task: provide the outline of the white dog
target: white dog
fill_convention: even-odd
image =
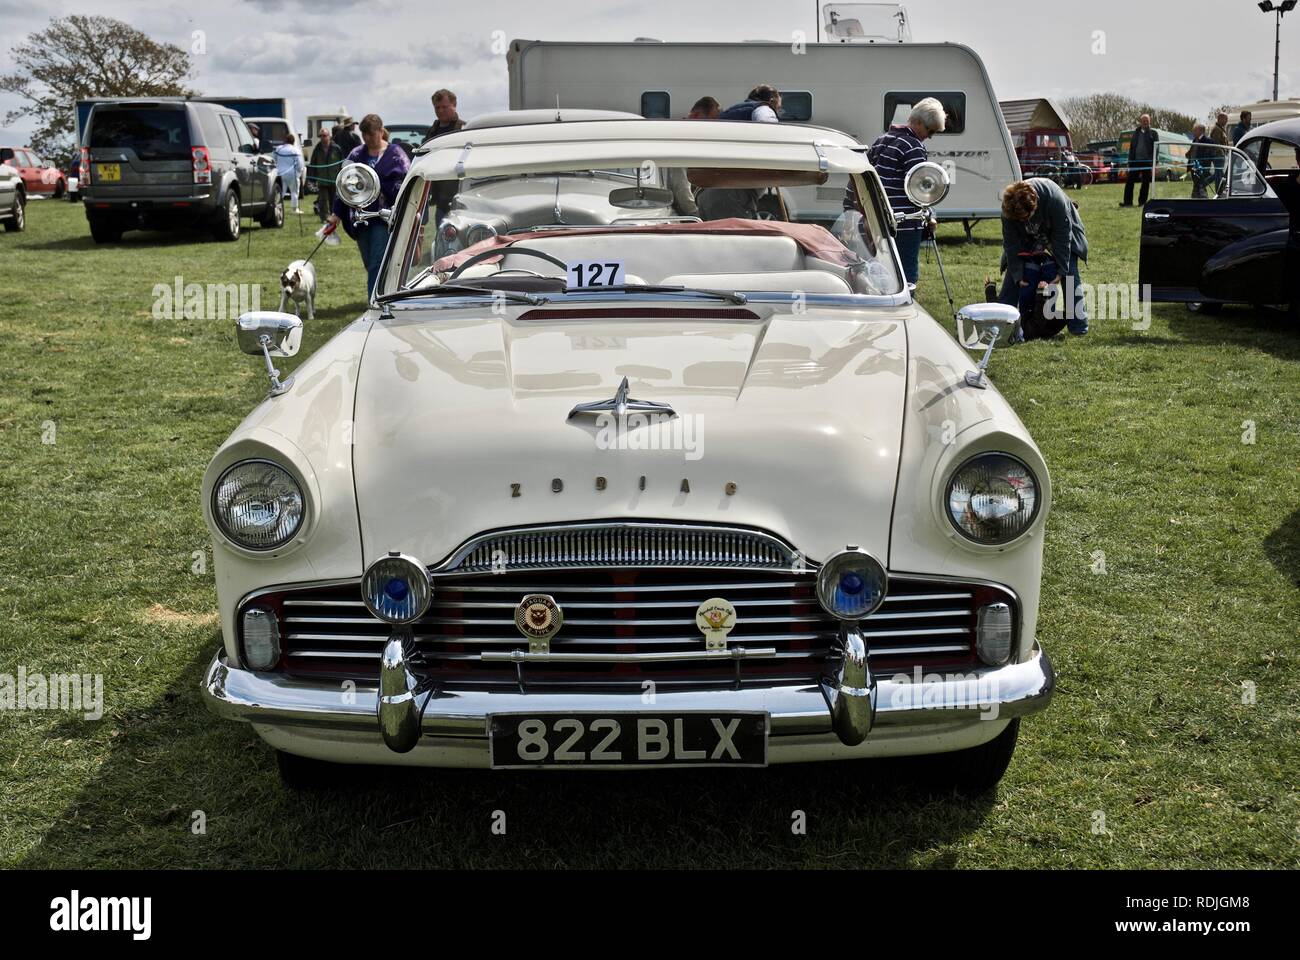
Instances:
[[[314,266],[310,263],[302,260],[297,260],[290,263],[280,277],[281,293],[279,310],[284,311],[286,299],[293,301],[295,314],[299,316],[299,306],[305,302],[308,320],[314,320],[314,300],[316,289],[316,279]]]

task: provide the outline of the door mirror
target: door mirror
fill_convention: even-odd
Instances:
[[[303,323],[300,318],[292,314],[275,311],[253,311],[241,315],[237,322],[237,335],[240,348],[243,352],[254,355],[262,354],[265,346],[269,348],[271,355],[281,357],[293,357],[299,350]]]
[[[255,311],[241,315],[237,322],[237,338],[240,349],[249,355],[263,355],[271,385],[271,396],[277,396],[289,390],[293,383],[293,377],[280,382],[279,373],[272,361],[272,357],[291,357],[297,354],[300,346],[303,323],[300,318],[291,314],[274,311]]]
[[[984,350],[984,354],[979,363],[977,370],[967,372],[965,378],[967,385],[978,388],[985,388],[984,373],[994,348],[998,342],[1010,340],[1020,320],[1019,310],[1015,307],[1000,303],[979,303],[965,306],[956,314],[956,330],[958,342],[967,349],[973,351]]]

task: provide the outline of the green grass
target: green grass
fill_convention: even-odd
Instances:
[[[120,247],[95,247],[77,204],[32,202],[26,234],[0,234],[0,671],[103,673],[107,713],[98,723],[54,712],[0,713],[0,865],[40,867],[403,866],[578,866],[1295,867],[1300,860],[1297,626],[1300,622],[1300,331],[1284,317],[1232,309],[1213,319],[1162,306],[1145,332],[1124,321],[1094,321],[1092,335],[999,350],[990,371],[1041,445],[1055,479],[1039,633],[1059,669],[1059,693],[1050,710],[1024,722],[1018,754],[996,795],[972,802],[892,785],[893,766],[869,763],[629,775],[505,775],[473,772],[359,773],[355,789],[301,796],[280,787],[271,753],[247,726],[217,721],[202,707],[197,683],[218,642],[212,572],[192,573],[193,555],[208,544],[196,494],[208,456],[266,391],[259,363],[236,352],[230,321],[153,320],[154,283],[262,282],[264,306],[275,306],[277,271],[311,249],[314,217],[279,231],[252,229],[252,243],[220,244],[201,237],[131,233]],[[1094,250],[1086,281],[1135,283],[1140,212],[1117,209],[1117,188],[1093,187],[1079,195]],[[309,353],[362,309],[363,270],[353,244],[320,252],[321,306],[303,347]],[[946,226],[942,247],[959,303],[975,300],[998,263],[998,224],[983,223],[969,245]],[[937,317],[948,312],[934,262],[923,262],[922,300]],[[808,835],[791,835],[792,810],[807,812]],[[493,810],[506,811],[507,835],[491,833]],[[207,816],[206,835],[190,832],[193,810]],[[1255,683],[1257,703],[1242,704],[1242,682]],[[1096,551],[1105,552],[1106,575],[1091,573]],[[1246,420],[1255,422],[1256,443],[1241,442]],[[1108,834],[1093,833],[1095,811],[1104,813]],[[41,442],[51,420],[57,443]]]

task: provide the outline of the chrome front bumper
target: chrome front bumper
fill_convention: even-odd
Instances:
[[[360,733],[400,754],[412,749],[418,740],[479,741],[486,756],[488,715],[504,713],[637,713],[647,709],[641,691],[574,693],[450,690],[428,685],[410,671],[397,637],[385,648],[381,684],[367,687],[289,678],[279,673],[257,673],[232,666],[221,652],[213,660],[202,683],[205,701],[216,716],[284,730],[314,729],[319,735]],[[818,683],[755,688],[657,692],[655,711],[766,712],[770,718],[770,734],[774,741],[823,736],[851,748],[866,741],[874,728],[955,728],[979,721],[1006,720],[1045,709],[1054,692],[1055,674],[1049,658],[1036,644],[1026,661],[997,668],[983,667],[966,674],[872,677],[864,648],[856,652],[850,644],[836,674]]]

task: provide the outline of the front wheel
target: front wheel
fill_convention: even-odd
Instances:
[[[259,221],[262,226],[268,228],[279,228],[283,226],[285,216],[284,211],[283,194],[277,181],[265,211]]]
[[[223,241],[234,241],[239,238],[241,229],[240,210],[240,199],[238,193],[233,189],[228,191],[218,217],[213,227],[213,232],[216,239]]]
[[[1020,719],[1015,717],[1003,732],[990,741],[979,746],[949,753],[927,755],[915,758],[919,778],[925,785],[945,790],[953,790],[966,796],[976,796],[994,789],[1007,770],[1017,743]]]
[[[60,180],[56,183],[53,195],[53,199],[58,200],[62,199],[67,191],[65,181]]]

